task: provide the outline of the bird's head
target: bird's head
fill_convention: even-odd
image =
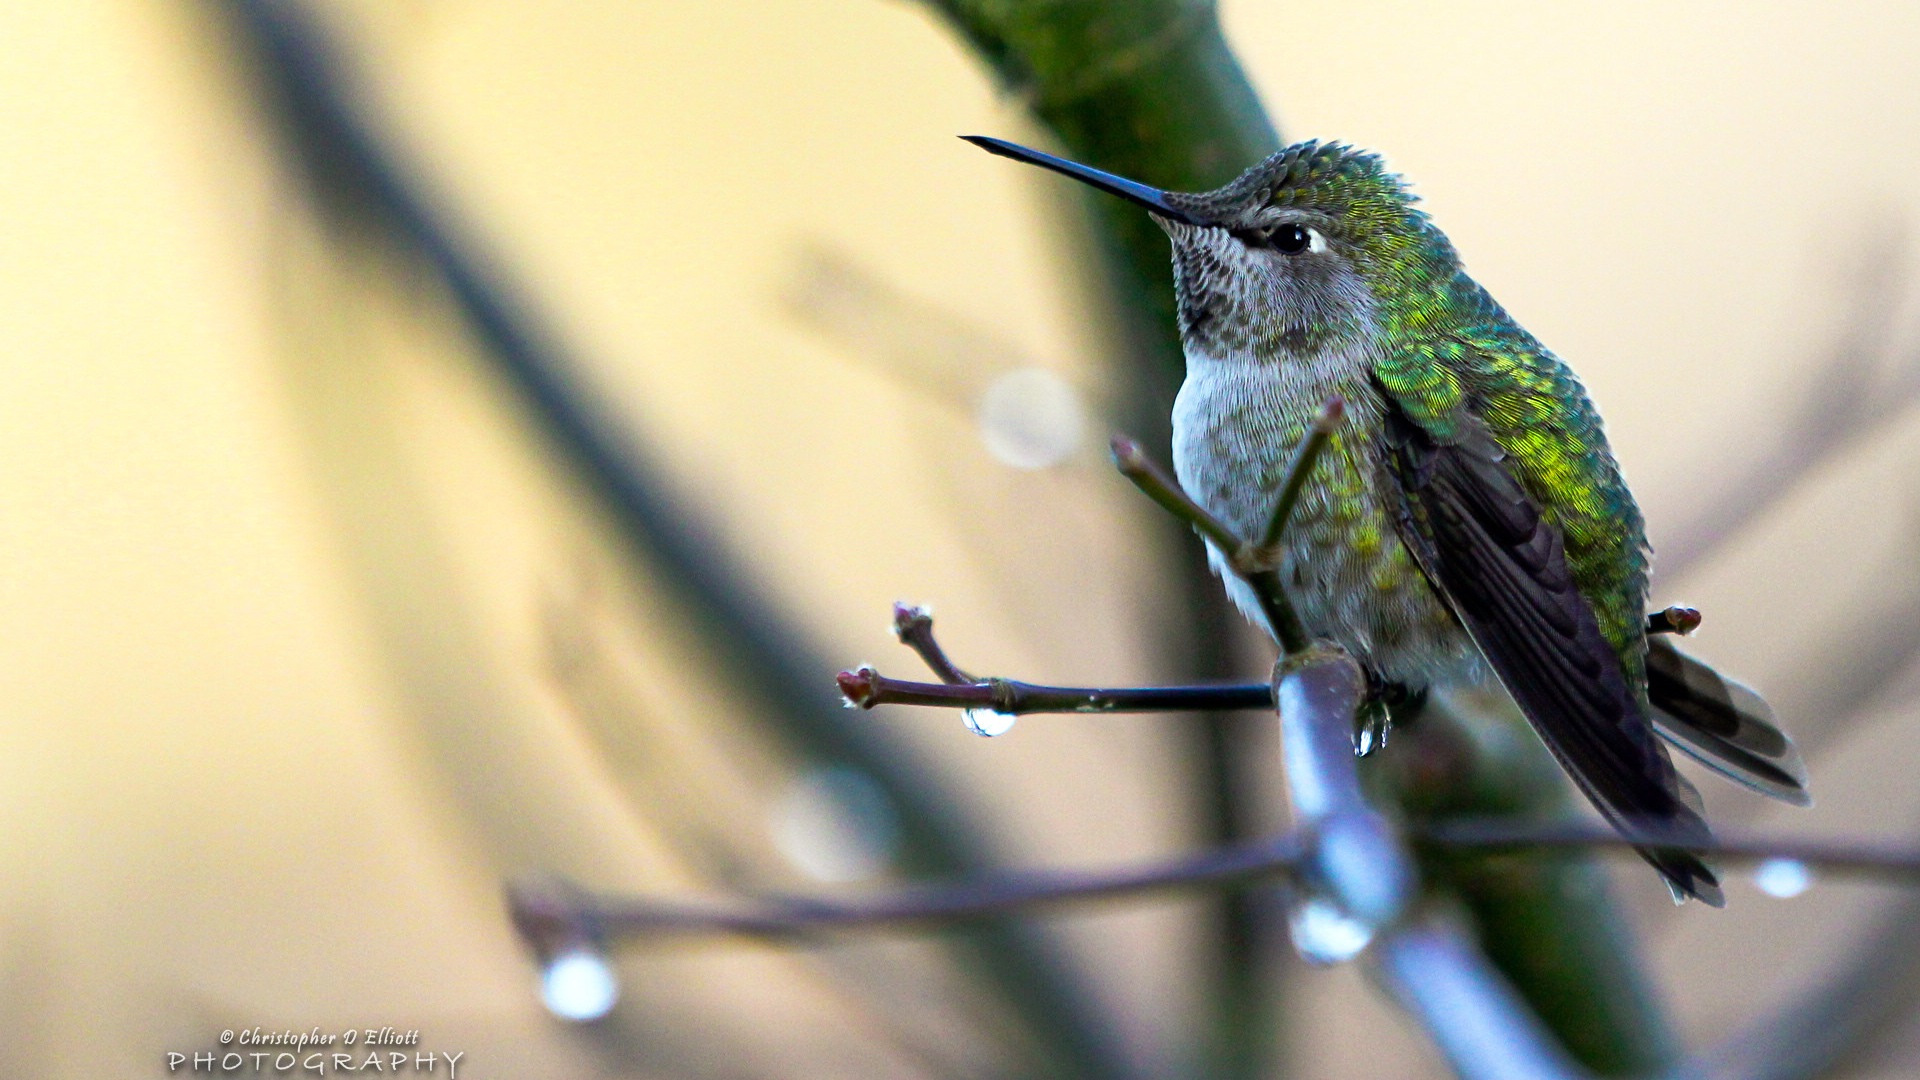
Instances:
[[[998,139],[968,135],[967,140],[992,152],[1056,171],[1145,207],[1171,237],[1180,331],[1189,353],[1273,361],[1363,339],[1373,331],[1377,312],[1407,290],[1419,288],[1457,266],[1451,247],[1420,210],[1398,176],[1387,171],[1377,156],[1338,144],[1302,142],[1272,155],[1221,188],[1200,194],[1165,191]]]

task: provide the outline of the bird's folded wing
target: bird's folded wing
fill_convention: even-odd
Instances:
[[[1694,791],[1677,773],[1623,673],[1620,659],[1604,636],[1590,606],[1575,585],[1558,530],[1548,522],[1512,472],[1503,452],[1489,435],[1471,424],[1451,441],[1441,442],[1400,410],[1387,393],[1389,440],[1407,501],[1401,534],[1538,734],[1600,812],[1624,832],[1647,826],[1691,844],[1711,839]],[[1671,848],[1641,847],[1640,851],[1677,892],[1718,906],[1724,902],[1713,872],[1695,855]]]

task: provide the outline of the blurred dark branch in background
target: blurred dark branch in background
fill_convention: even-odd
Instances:
[[[1904,274],[1904,238],[1895,230],[1877,229],[1854,281],[1846,288],[1840,335],[1826,361],[1816,367],[1809,385],[1794,395],[1798,406],[1786,420],[1751,429],[1765,441],[1758,445],[1743,445],[1741,463],[1699,473],[1716,479],[1701,508],[1659,540],[1655,568],[1665,583],[1677,582],[1834,458],[1877,437],[1920,402],[1920,346],[1899,342],[1894,328]]]
[[[551,447],[617,525],[651,580],[670,592],[767,732],[805,756],[844,761],[864,769],[887,791],[903,825],[902,868],[916,875],[970,873],[992,861],[963,803],[880,727],[856,721],[835,705],[820,673],[831,670],[805,633],[752,587],[756,576],[731,558],[693,501],[672,492],[626,429],[631,422],[593,404],[581,384],[585,367],[566,355],[491,261],[484,259],[442,199],[434,198],[362,114],[367,103],[307,9],[291,0],[222,0],[218,8],[227,16],[286,138],[287,155],[307,181],[317,202],[348,235],[375,242],[415,260],[440,282],[507,384],[549,438]],[[1002,922],[982,927],[960,941],[969,965],[1028,1027],[1018,1049],[1031,1056],[1031,1075],[1131,1076],[1131,1067],[1083,989],[1031,929]]]
[[[1842,455],[1884,437],[1920,403],[1920,346],[1903,339],[1896,324],[1903,289],[1909,282],[1903,229],[1874,227],[1855,276],[1845,284],[1839,336],[1824,362],[1817,365],[1786,422],[1762,427],[1766,442],[1736,466],[1701,473],[1718,478],[1703,508],[1660,541],[1656,569],[1670,583],[1705,565],[1733,539]],[[1920,1003],[1920,895],[1894,900],[1823,977],[1674,1075],[1691,1080],[1809,1080],[1865,1066],[1877,1042]],[[1911,672],[1920,651],[1920,570],[1902,554],[1840,607],[1840,621],[1789,653],[1791,668],[1773,673],[1772,696],[1780,714],[1797,718],[1796,739],[1810,762],[1851,733]]]
[[[1304,841],[1297,833],[1153,864],[1110,871],[1004,871],[947,885],[920,884],[889,893],[856,899],[769,897],[713,903],[642,898],[592,897],[570,890],[524,886],[515,890],[512,900],[515,920],[523,935],[534,942],[574,940],[580,927],[591,927],[610,944],[625,939],[724,934],[765,937],[801,936],[822,931],[866,931],[940,924],[1056,904],[1236,885],[1291,873],[1300,858]]]
[[[531,942],[572,940],[587,926],[607,944],[683,936],[803,937],[820,932],[863,932],[919,928],[1052,905],[1233,888],[1263,879],[1297,877],[1323,837],[1318,829],[1302,828],[1259,841],[1143,865],[1110,870],[1000,871],[947,884],[921,883],[857,898],[762,896],[715,900],[601,896],[535,883],[516,887],[510,900],[516,924]],[[1789,859],[1834,875],[1920,885],[1920,849],[1754,834],[1721,835],[1708,844],[1647,822],[1624,833],[1598,821],[1529,823],[1502,819],[1452,821],[1428,825],[1410,836],[1422,848],[1488,856],[1525,849],[1582,848],[1632,854],[1635,844],[1662,843],[1731,863]],[[1796,1007],[1805,1008],[1821,998],[1814,994]]]
[[[1602,1075],[1646,1075],[1675,1063],[1680,1043],[1667,1019],[1636,938],[1605,871],[1590,851],[1518,852],[1500,859],[1464,859],[1430,846],[1420,852],[1421,870],[1433,890],[1453,891],[1474,921],[1481,948],[1579,1062]],[[1498,818],[1544,826],[1562,823],[1578,815],[1563,774],[1508,700],[1483,695],[1434,694],[1411,724],[1402,725],[1366,773],[1379,796],[1394,799],[1416,833],[1441,820]]]
[[[1008,3],[1003,0],[926,0],[984,60],[998,81],[1079,161],[1177,190],[1209,189],[1281,147],[1279,137],[1220,29],[1213,0],[1058,0],[1042,3]],[[1108,202],[1084,201],[1096,256],[1087,267],[1114,362],[1106,376],[1113,421],[1155,447],[1168,445],[1171,406],[1185,367],[1176,327],[1165,239],[1143,214],[1125,212]],[[1274,1009],[1280,982],[1273,964],[1271,905],[1258,896],[1237,894],[1223,901],[1205,968],[1218,973],[1211,995],[1212,1028],[1194,1041],[1198,1070],[1228,1080],[1265,1076],[1275,1069],[1279,1052]],[[1189,555],[1191,539],[1173,522],[1155,522],[1170,610],[1159,622],[1164,670],[1204,681],[1227,680],[1239,673],[1232,646],[1241,623],[1203,564]],[[1192,790],[1202,837],[1218,846],[1252,837],[1267,799],[1251,752],[1257,732],[1236,717],[1210,714],[1194,728]]]

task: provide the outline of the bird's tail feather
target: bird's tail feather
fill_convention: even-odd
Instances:
[[[1752,690],[1717,673],[1709,666],[1684,654],[1663,637],[1650,637],[1647,659],[1648,692],[1657,732],[1671,744],[1700,763],[1734,781],[1771,797],[1800,806],[1812,805],[1806,769],[1798,750],[1776,723],[1772,709]]]

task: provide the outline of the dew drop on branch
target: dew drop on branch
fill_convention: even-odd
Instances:
[[[1289,914],[1290,935],[1299,954],[1310,963],[1329,965],[1349,960],[1365,948],[1373,937],[1374,929],[1365,922],[1347,915],[1329,900],[1319,897],[1309,897],[1292,905]]]
[[[1018,719],[1016,715],[985,709],[967,709],[962,711],[962,719],[967,729],[977,735],[988,737],[1003,735],[1012,729]]]

